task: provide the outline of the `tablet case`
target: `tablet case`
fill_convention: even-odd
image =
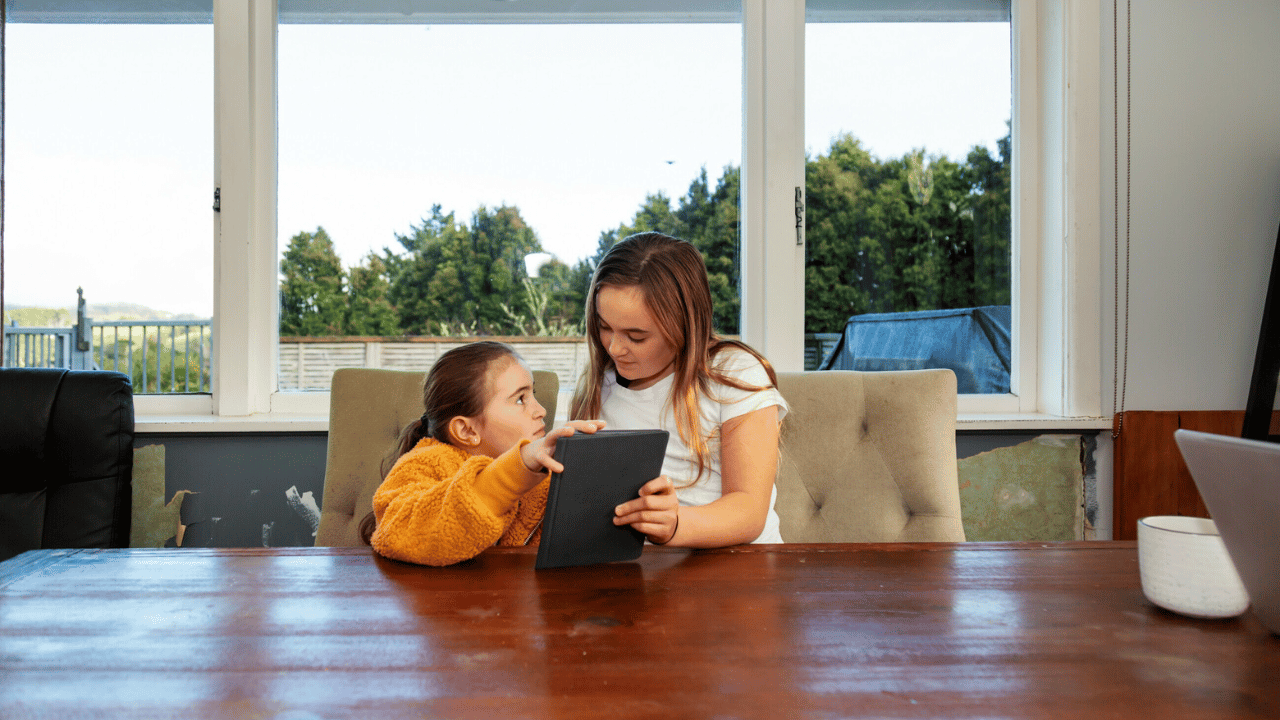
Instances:
[[[645,483],[660,475],[669,434],[663,430],[603,430],[592,434],[580,433],[558,440],[554,457],[565,467],[564,472],[552,474],[535,569],[575,566],[636,559],[641,555],[645,536],[629,526],[613,525],[616,506],[636,498],[639,490]]]

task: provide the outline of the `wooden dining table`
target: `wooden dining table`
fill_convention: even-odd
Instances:
[[[527,718],[1151,718],[1280,718],[1280,638],[1269,633],[1250,612],[1230,620],[1196,620],[1160,610],[1142,596],[1134,542],[1090,543],[828,544],[753,546],[701,551],[648,547],[636,562],[534,571],[534,549],[493,549],[455,567],[429,568],[382,559],[364,548],[41,550],[0,563],[0,717],[7,718]]]

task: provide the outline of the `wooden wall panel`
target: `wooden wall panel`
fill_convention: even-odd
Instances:
[[[1208,513],[1174,441],[1173,432],[1179,428],[1239,437],[1243,424],[1243,411],[1126,411],[1115,419],[1119,432],[1114,444],[1113,487],[1113,538],[1117,540],[1136,540],[1137,520],[1151,515],[1181,515],[1208,518]],[[1271,432],[1276,433],[1280,418],[1279,413],[1273,415]]]

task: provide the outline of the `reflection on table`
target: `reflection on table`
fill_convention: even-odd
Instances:
[[[1061,543],[752,546],[705,552],[648,547],[639,562],[534,572],[534,550],[493,550],[452,568],[428,568],[387,561],[364,549],[158,550],[64,550],[27,553],[0,565],[0,717],[48,716],[179,717],[829,717],[1280,717],[1280,637],[1269,635],[1250,613],[1229,621],[1198,621],[1160,611],[1141,596],[1134,543]]]

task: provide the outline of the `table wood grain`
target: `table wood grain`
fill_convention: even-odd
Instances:
[[[534,572],[533,549],[496,549],[452,568],[427,568],[380,559],[366,549],[64,550],[30,552],[0,564],[0,717],[269,718],[713,718],[943,717],[948,718],[1280,718],[1280,638],[1269,634],[1251,614],[1225,622],[1187,619],[1156,608],[1142,596],[1133,542],[755,546],[711,551],[647,548],[639,562]]]

